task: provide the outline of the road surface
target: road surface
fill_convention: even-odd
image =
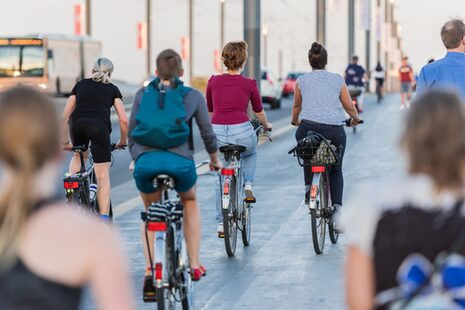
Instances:
[[[331,245],[328,238],[324,254],[319,256],[315,255],[311,242],[309,214],[302,204],[304,187],[302,172],[296,161],[286,153],[294,144],[294,130],[284,125],[276,131],[274,142],[259,146],[256,185],[257,203],[252,212],[252,234],[251,245],[245,249],[239,241],[235,257],[229,258],[225,253],[223,240],[217,238],[214,205],[214,176],[204,175],[198,178],[198,195],[202,216],[202,236],[201,259],[209,274],[196,285],[196,309],[344,309],[343,282],[344,237],[341,236],[339,245]],[[344,162],[345,188],[345,200],[349,198],[360,182],[370,180],[377,181],[382,177],[396,175],[402,171],[404,162],[398,148],[398,136],[405,111],[399,111],[399,97],[391,94],[381,106],[367,98],[364,118],[366,122],[355,135],[348,128],[348,146]],[[122,234],[130,261],[130,269],[138,302],[137,309],[154,309],[157,305],[142,303],[141,292],[144,264],[139,234],[141,204],[132,181],[124,183],[122,176],[117,179],[123,182],[113,188],[113,200],[116,206],[115,226]],[[286,102],[282,111],[270,111],[288,119],[290,102]],[[82,309],[95,309],[91,297],[86,296]]]

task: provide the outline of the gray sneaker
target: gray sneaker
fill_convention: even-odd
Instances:
[[[255,199],[253,186],[252,185],[251,183],[246,183],[244,187],[244,191],[246,198],[253,199]]]
[[[331,219],[335,232],[339,234],[343,234],[344,233],[343,229],[340,224],[340,219],[342,206],[338,204],[334,204],[333,207],[333,212],[331,218]]]

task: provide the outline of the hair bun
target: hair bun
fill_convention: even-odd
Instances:
[[[316,42],[314,42],[311,47],[311,52],[314,54],[320,54],[322,49],[322,45],[320,43]]]

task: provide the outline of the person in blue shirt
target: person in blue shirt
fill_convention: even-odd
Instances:
[[[352,62],[347,68],[345,72],[345,82],[349,89],[358,89],[362,91],[361,95],[359,96],[358,101],[360,112],[362,111],[364,91],[365,89],[365,83],[368,79],[366,71],[362,66],[358,64],[359,59],[357,55],[352,57]]]
[[[458,19],[452,19],[445,24],[441,30],[441,37],[448,54],[443,58],[435,61],[423,67],[418,78],[417,85],[417,94],[420,95],[433,88],[449,89],[459,94],[462,100],[465,101],[465,25],[463,21]]]

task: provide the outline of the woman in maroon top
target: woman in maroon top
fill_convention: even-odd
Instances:
[[[223,62],[227,70],[224,74],[211,77],[208,83],[206,92],[208,109],[212,118],[213,129],[217,137],[219,145],[234,144],[242,145],[246,147],[246,151],[242,154],[242,161],[241,166],[244,179],[244,190],[247,197],[254,197],[253,188],[253,184],[256,166],[256,153],[257,139],[254,129],[249,120],[247,112],[249,101],[251,102],[253,110],[256,116],[266,130],[271,130],[271,125],[268,121],[264,112],[259,91],[255,80],[244,77],[241,74],[242,70],[247,58],[247,45],[245,41],[227,43],[223,49],[222,54]],[[223,222],[220,203],[219,183],[217,187],[216,203],[218,230],[219,237],[223,237]]]

